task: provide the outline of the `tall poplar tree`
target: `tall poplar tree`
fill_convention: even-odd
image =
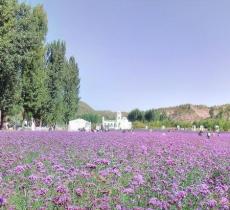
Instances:
[[[44,44],[47,31],[47,17],[42,6],[39,5],[33,8],[25,4],[21,4],[20,9],[25,18],[20,23],[24,28],[24,36],[22,42],[24,45],[24,49],[27,50],[27,57],[23,60],[22,65],[22,75],[21,73],[22,81],[22,90],[21,94],[23,107],[24,111],[24,118],[28,119],[32,117],[40,121],[44,116],[45,113],[43,111],[45,107],[47,100],[47,88],[46,84],[47,80],[47,75],[45,67],[45,49]]]
[[[67,61],[66,62],[63,80],[63,118],[65,125],[68,125],[69,121],[75,117],[77,112],[79,99],[79,89],[80,85],[79,72],[78,66],[76,62],[74,57],[69,57],[71,58]]]
[[[17,23],[21,18],[18,12],[18,5],[16,0],[1,0],[0,3],[0,102],[1,120],[0,129],[5,128],[6,117],[13,105],[18,102],[19,98],[19,90],[18,92],[20,77],[20,69],[21,59],[24,54],[24,51],[21,51],[20,44],[19,42],[21,37],[22,31],[21,29],[17,27]]]
[[[55,41],[47,45],[47,51],[46,56],[47,62],[48,84],[48,93],[47,114],[47,123],[51,125],[54,129],[58,121],[59,123],[62,119],[63,107],[63,78],[65,66],[65,59],[66,47],[64,42],[62,41]]]

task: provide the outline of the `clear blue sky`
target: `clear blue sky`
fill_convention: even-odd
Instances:
[[[230,102],[230,0],[225,0],[65,0],[25,0],[34,5],[41,2],[47,11],[49,20],[49,29],[47,41],[61,39],[66,41],[68,56],[74,55],[79,63],[81,82],[80,95],[82,99],[96,109],[103,109],[128,111],[136,107],[143,109],[176,105],[184,103],[204,104],[208,105],[221,104]]]

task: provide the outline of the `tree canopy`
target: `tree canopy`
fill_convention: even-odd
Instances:
[[[46,44],[47,24],[47,16],[41,4],[33,7],[26,3],[22,3],[16,0],[2,0],[0,3],[0,101],[1,121],[0,128],[4,128],[7,116],[13,113],[22,112],[22,118],[28,120],[34,119],[41,124],[55,126],[58,122],[68,124],[69,120],[75,117],[78,106],[80,82],[78,65],[74,57],[67,58],[66,53],[66,46],[64,41],[54,41],[51,43]]]

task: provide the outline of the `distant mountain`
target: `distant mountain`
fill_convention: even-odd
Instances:
[[[79,115],[91,113],[96,113],[96,111],[90,106],[86,103],[82,101],[80,101],[79,104],[77,115]]]
[[[217,119],[221,119],[230,120],[230,104],[221,105],[219,106],[214,106],[210,107],[203,105],[199,105],[185,104],[177,106],[173,107],[161,108],[157,109],[160,111],[164,111],[167,115],[167,116],[173,120],[178,121],[183,121],[192,122],[206,119],[210,118]]]
[[[185,121],[190,122],[197,121],[209,118],[210,117],[210,113],[209,115],[210,108],[204,105],[200,105],[184,104],[185,105],[181,105],[173,107],[161,108],[157,110],[162,111],[164,111],[170,119],[177,121]]]
[[[162,112],[164,111],[169,118],[176,121],[185,121],[190,122],[197,121],[210,118],[221,119],[230,120],[230,104],[228,104],[217,106],[207,107],[209,106],[201,105],[186,104],[182,105],[155,109]],[[114,119],[116,116],[116,112],[115,112],[104,110],[99,111],[95,110],[86,103],[81,101],[80,101],[79,105],[78,116],[88,113],[98,114],[99,116],[103,116],[107,119]],[[127,116],[129,114],[126,112],[122,112],[123,116]]]
[[[79,106],[77,114],[79,116],[86,114],[96,114],[102,117],[103,116],[107,119],[115,119],[116,115],[116,112],[114,112],[107,110],[101,110],[97,111],[95,110],[90,106],[86,103],[82,101],[80,101],[79,104]],[[129,114],[126,112],[122,112],[123,117],[124,116],[126,116]]]
[[[221,119],[230,120],[230,104],[224,104],[226,105],[218,106],[214,106],[210,108],[210,116],[213,118]]]

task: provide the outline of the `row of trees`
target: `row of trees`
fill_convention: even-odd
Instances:
[[[186,128],[191,129],[195,125],[198,129],[201,125],[205,128],[211,130],[215,130],[216,125],[218,125],[221,130],[226,131],[230,130],[230,122],[227,117],[226,119],[226,113],[223,114],[225,114],[225,118],[221,116],[223,115],[221,111],[214,117],[211,116],[210,118],[194,122],[180,121],[176,121],[167,117],[166,113],[162,111],[161,113],[159,110],[153,110],[155,109],[144,111],[140,111],[139,109],[135,109],[128,113],[128,119],[133,122],[133,127],[136,128],[145,128],[146,124],[149,128],[160,128],[164,126],[168,128],[177,128],[175,127],[179,126],[182,128]]]
[[[130,112],[129,111],[128,118],[131,122],[138,121],[145,121],[149,122],[154,121],[163,121],[168,119],[168,118],[165,112],[161,112],[157,110],[152,109],[150,110],[144,111],[140,111],[139,109],[135,109]]]
[[[78,67],[74,57],[66,58],[66,47],[64,41],[55,41],[46,45],[47,23],[48,22],[46,13],[41,5],[33,7],[25,3],[20,3],[16,0],[4,0],[0,2],[0,95],[0,99],[1,121],[0,128],[4,128],[7,116],[22,113],[22,120],[28,120],[35,119],[38,124],[44,124],[56,127],[56,123],[61,122],[68,124],[69,120],[75,116],[77,109],[79,98],[79,88],[80,84]]]

